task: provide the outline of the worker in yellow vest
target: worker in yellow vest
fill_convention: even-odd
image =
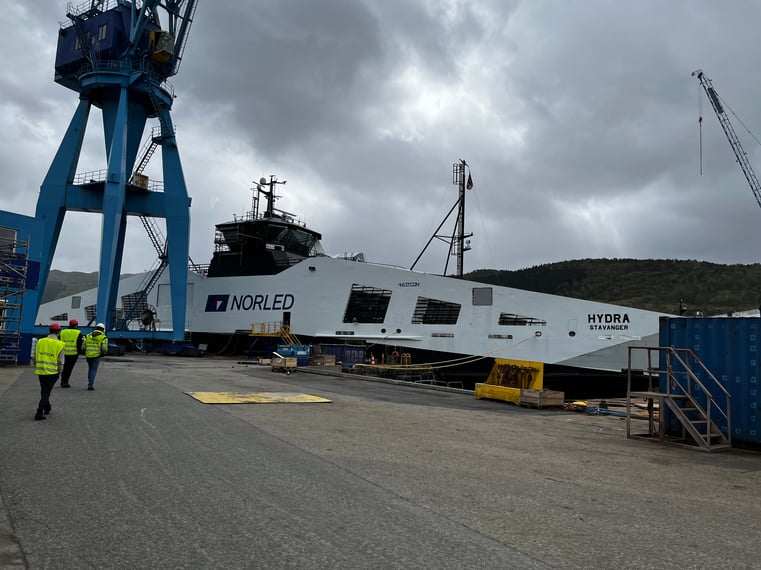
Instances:
[[[63,367],[65,343],[59,339],[61,328],[58,323],[52,323],[49,327],[49,336],[37,340],[34,357],[32,363],[35,369],[35,373],[39,379],[41,390],[41,396],[34,420],[45,420],[47,415],[51,412],[51,405],[49,401],[49,397]]]
[[[82,349],[84,337],[78,327],[78,321],[72,318],[69,322],[69,327],[61,331],[60,338],[65,344],[65,352],[64,365],[61,377],[61,388],[70,388],[69,380],[74,367],[78,359],[78,356]]]
[[[108,353],[108,340],[105,334],[105,325],[102,323],[98,323],[92,333],[86,335],[84,342],[86,359],[88,364],[88,391],[94,390],[94,382],[100,362],[101,357]]]

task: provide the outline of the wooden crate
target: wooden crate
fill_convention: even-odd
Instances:
[[[336,359],[335,355],[322,354],[324,355],[317,355],[313,356],[312,361],[313,366],[332,366],[336,364]]]
[[[297,368],[297,358],[293,357],[286,357],[274,356],[271,360],[272,371],[285,371],[289,373],[293,370]]]
[[[522,389],[520,392],[519,401],[520,405],[541,409],[549,407],[562,407],[564,403],[564,392],[549,390],[540,390]]]

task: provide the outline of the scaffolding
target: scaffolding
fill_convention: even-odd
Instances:
[[[21,343],[21,313],[27,276],[28,264],[27,259],[28,241],[2,240],[0,244],[0,365],[17,365],[19,360],[19,354]]]

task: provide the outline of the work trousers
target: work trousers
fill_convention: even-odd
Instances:
[[[58,373],[51,375],[38,375],[41,389],[41,398],[38,405],[37,412],[42,413],[46,410],[50,409],[49,397],[55,384],[59,377]]]
[[[88,386],[93,386],[94,382],[100,362],[101,358],[99,356],[94,358],[87,358],[88,370]]]
[[[61,384],[65,385],[69,384],[69,380],[74,367],[78,358],[78,354],[72,355],[65,355],[63,371],[61,377]]]

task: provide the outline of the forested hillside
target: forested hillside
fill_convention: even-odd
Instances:
[[[98,272],[85,273],[83,272],[67,272],[56,270],[51,270],[49,274],[47,285],[41,301],[44,303],[89,289],[97,287],[98,281]],[[128,276],[133,274],[122,274],[122,278]]]
[[[701,309],[706,316],[758,308],[761,303],[761,264],[739,265],[724,265],[698,261],[615,259],[584,259],[542,265],[515,271],[491,270],[477,270],[464,276],[470,280],[565,296],[606,302],[678,315],[680,299],[684,300],[687,315]]]
[[[98,276],[97,272],[88,273],[78,272],[65,272],[57,270],[51,270],[49,274],[47,285],[42,300],[43,303],[80,292],[97,286]]]

